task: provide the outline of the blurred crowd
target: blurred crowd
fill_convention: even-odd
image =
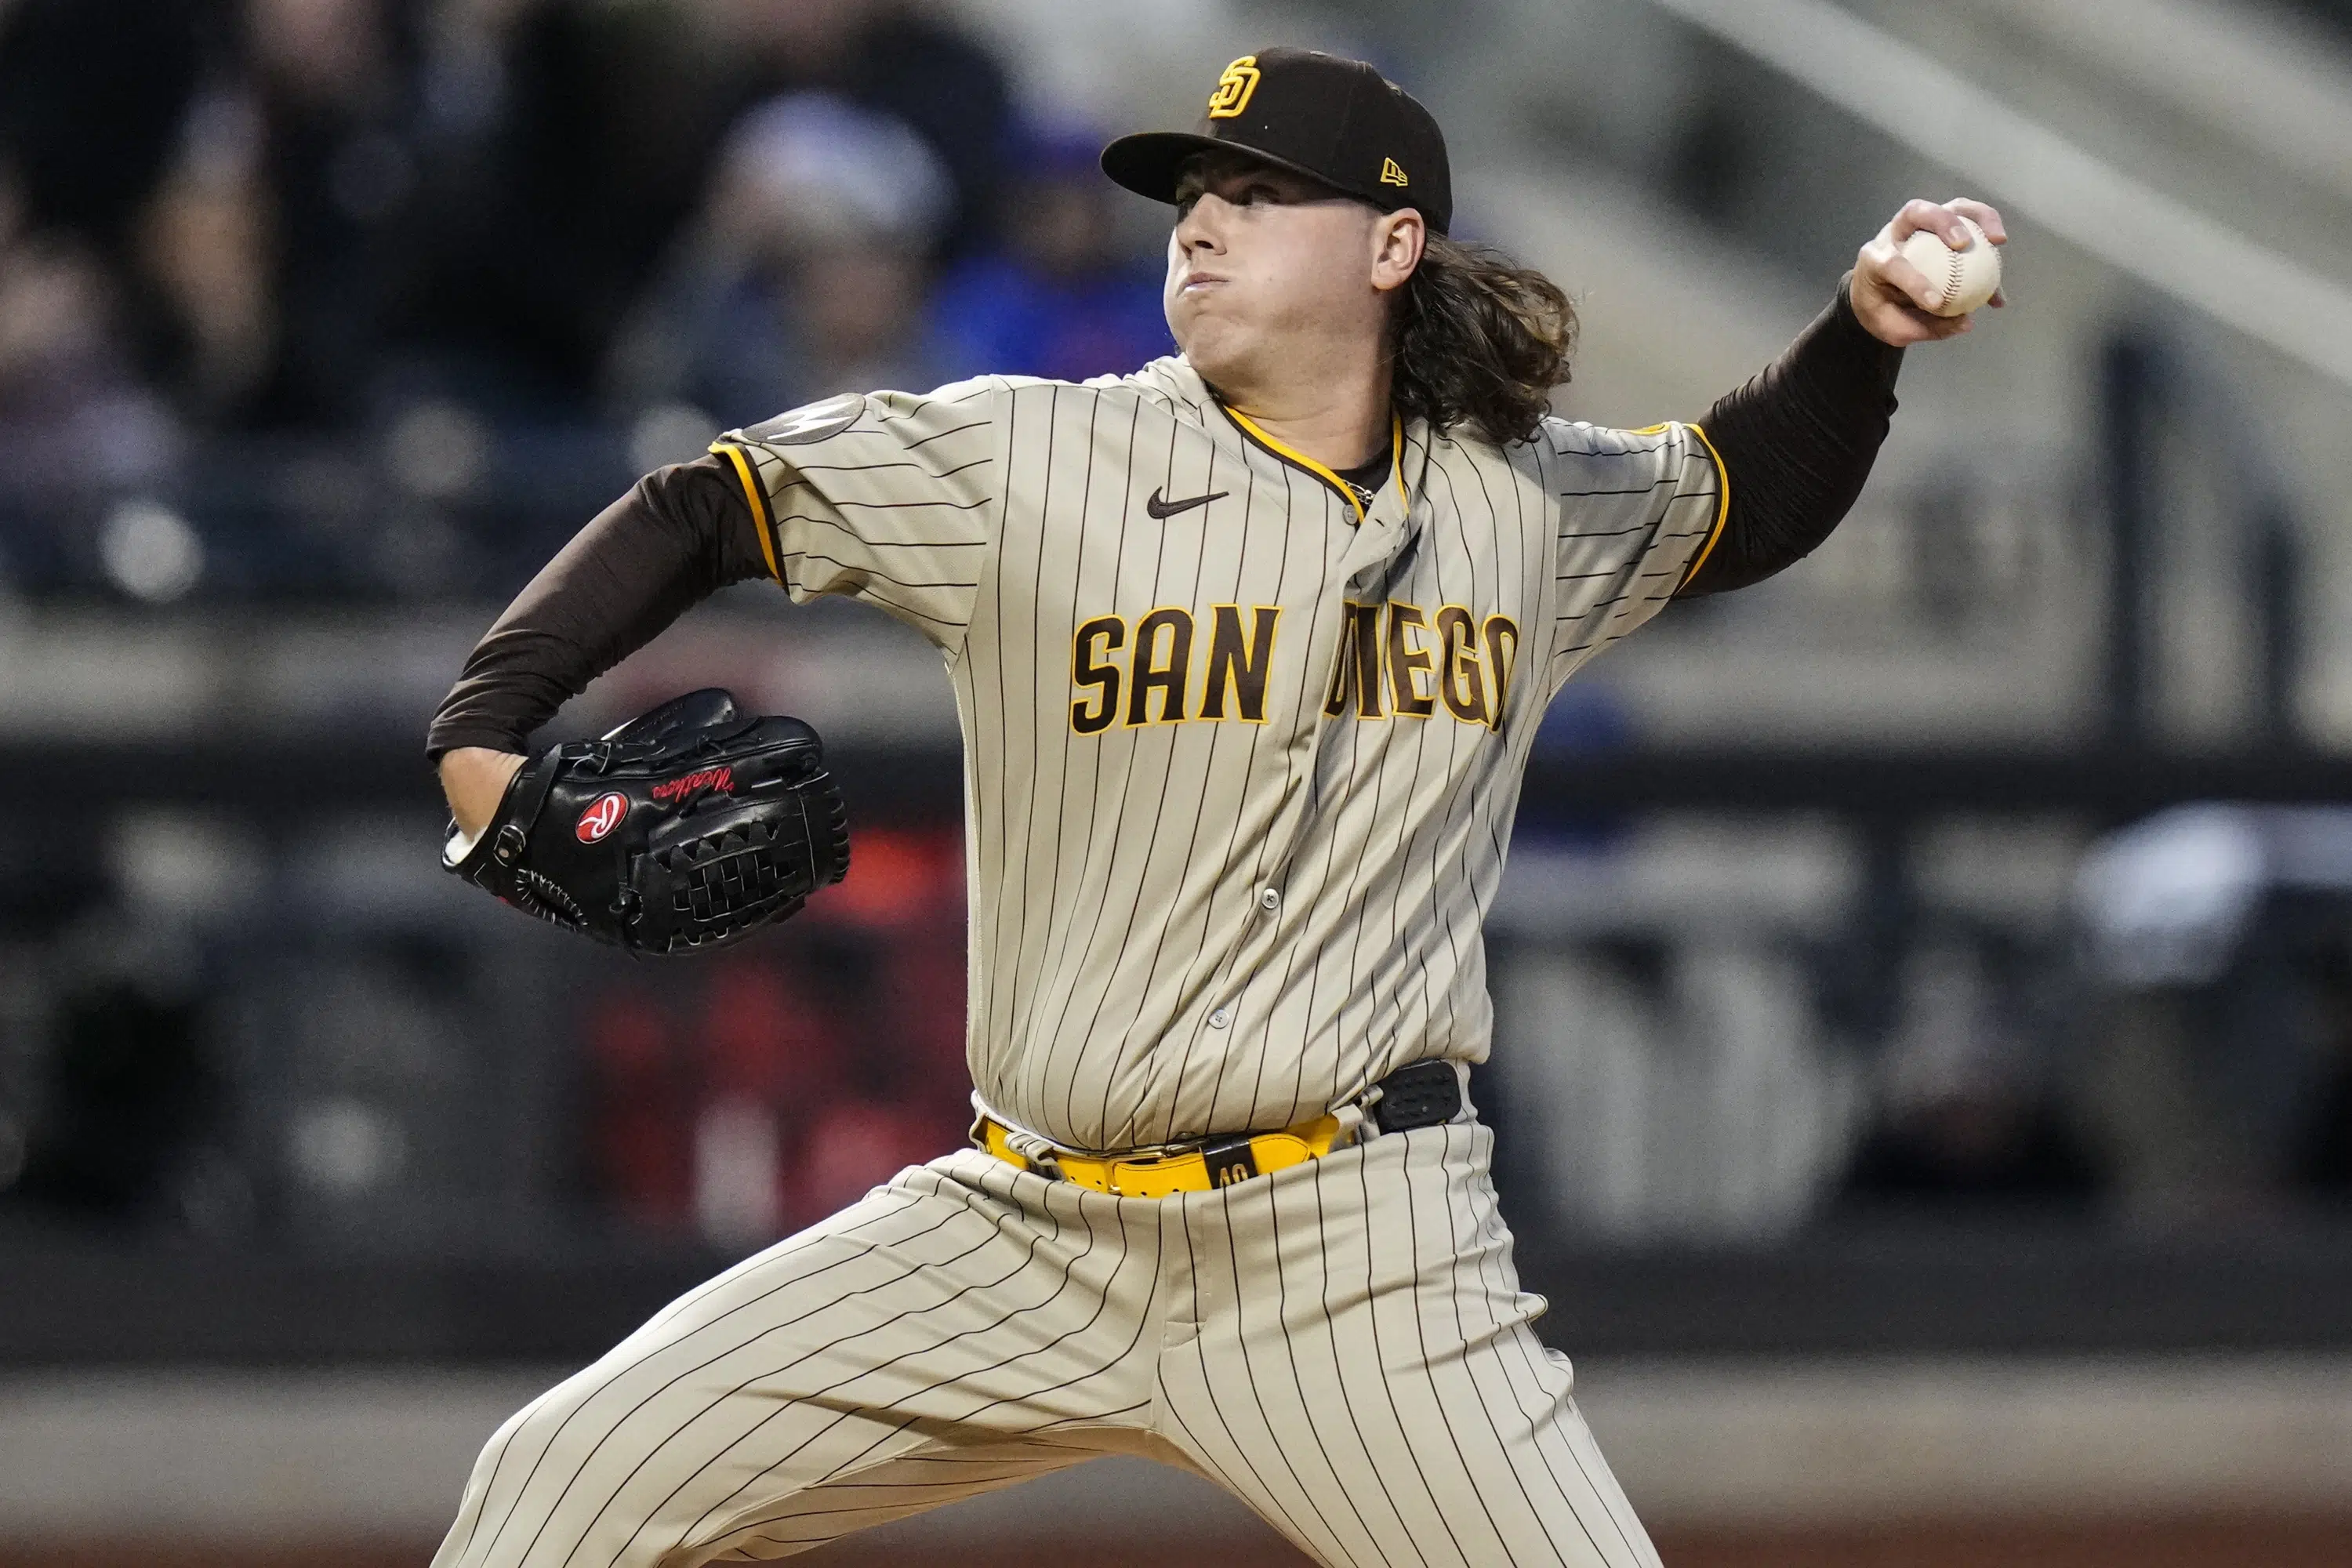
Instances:
[[[966,1065],[961,843],[957,834],[892,831],[867,835],[859,846],[859,885],[793,941],[759,944],[697,971],[627,974],[596,993],[582,1018],[588,1048],[584,1176],[606,1211],[643,1231],[694,1232],[719,1244],[761,1244],[847,1205],[903,1166],[933,1159],[963,1142],[971,1117]]]
[[[961,840],[951,823],[863,821],[853,875],[780,931],[692,963],[629,963],[478,901],[452,906],[415,834],[320,837],[241,888],[129,918],[84,871],[82,904],[0,900],[0,1243],[16,1224],[429,1248],[591,1236],[748,1248],[786,1234],[963,1142],[969,1123]],[[1815,926],[1750,909],[1662,927],[1642,917],[1497,937],[1496,1056],[1476,1078],[1482,1114],[1504,1129],[1505,1186],[1517,1224],[1562,1236],[1749,1245],[1812,1226],[1901,1221],[2068,1220],[2160,1233],[2341,1217],[2352,1204],[2352,812],[2198,806],[2160,815],[2077,847],[2054,925],[1925,905]],[[1570,865],[1533,831],[1512,877],[1606,879],[1608,845],[1586,841]],[[352,867],[391,852],[418,888],[369,888]],[[46,890],[72,851],[65,843],[15,870]]]
[[[349,833],[298,849],[269,886],[327,882],[294,912],[273,910],[259,880],[194,908],[133,913],[100,894],[64,921],[0,905],[0,1247],[22,1227],[399,1248],[547,1247],[567,1237],[759,1246],[852,1202],[896,1171],[955,1148],[969,1128],[961,836],[953,825],[864,824],[853,877],[779,931],[691,962],[614,963],[611,952],[489,907],[448,909],[445,879],[419,856],[409,864],[431,881],[405,895],[354,886]]]
[[[1498,1018],[1486,1101],[1510,1134],[1498,1145],[1527,1182],[1521,1200],[1571,1233],[1743,1244],[1826,1223],[2087,1217],[2156,1234],[2337,1216],[2352,1204],[2352,810],[2190,805],[2076,841],[2010,842],[1978,824],[1947,846],[1991,868],[1965,888],[1926,843],[1908,847],[1906,875],[1820,909],[1772,907],[1728,882],[1709,885],[1706,908],[1678,906],[1671,877],[1621,908],[1507,924],[1492,965]],[[1617,874],[1605,847],[1521,827],[1507,883],[1598,884]],[[1710,857],[1774,852],[1753,823],[1699,847]]]
[[[5,0],[0,11],[0,565],[20,593],[95,585],[163,599],[197,584],[229,592],[481,592],[512,566],[464,537],[501,527],[546,533],[515,506],[561,474],[551,505],[576,522],[634,472],[694,453],[714,433],[840,389],[927,387],[986,370],[1075,377],[1129,369],[1168,349],[1153,257],[1137,243],[1094,165],[1097,132],[1022,111],[992,53],[945,15],[908,0]],[[402,499],[408,549],[354,564],[307,538],[356,510],[355,535],[383,531],[379,492]]]

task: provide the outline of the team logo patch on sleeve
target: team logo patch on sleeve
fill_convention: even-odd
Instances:
[[[855,422],[865,406],[862,395],[847,394],[805,405],[744,429],[743,439],[766,445],[788,446],[815,443],[838,435]]]
[[[583,810],[575,826],[575,836],[583,843],[593,844],[607,837],[623,820],[628,810],[628,801],[625,795],[616,792],[600,796]]]

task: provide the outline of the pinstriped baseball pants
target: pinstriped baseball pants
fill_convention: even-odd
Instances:
[[[907,1171],[853,1207],[740,1265],[672,1304],[604,1358],[511,1417],[482,1452],[435,1568],[673,1568],[787,1555],[865,1527],[1110,1453],[1140,1454],[1195,1470],[1234,1493],[1321,1564],[1656,1568],[1659,1561],[1572,1403],[1570,1369],[1529,1329],[1540,1300],[1520,1291],[1487,1173],[1492,1133],[1465,1121],[1391,1135],[1228,1188],[1156,1200],[1115,1198],[1020,1171],[971,1150]]]

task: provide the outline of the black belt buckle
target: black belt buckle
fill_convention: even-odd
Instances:
[[[1459,1114],[1464,1105],[1459,1076],[1452,1061],[1430,1059],[1395,1071],[1378,1082],[1379,1099],[1370,1110],[1382,1132],[1402,1131],[1450,1122]]]

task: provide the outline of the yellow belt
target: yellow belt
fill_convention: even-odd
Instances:
[[[1209,1141],[1192,1148],[1148,1155],[1097,1157],[1055,1150],[1051,1169],[1041,1171],[1100,1192],[1123,1196],[1154,1198],[1182,1192],[1209,1191],[1328,1154],[1343,1126],[1338,1116],[1327,1115],[1278,1131]],[[991,1154],[1023,1170],[1039,1170],[1038,1163],[1013,1149],[1008,1130],[992,1118],[982,1117],[978,1128],[983,1148]]]

